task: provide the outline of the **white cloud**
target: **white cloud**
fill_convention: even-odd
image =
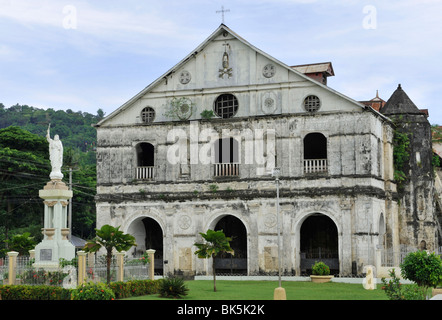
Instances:
[[[227,0],[222,1],[190,0],[185,2],[176,0],[159,1],[137,0],[68,0],[0,0],[0,29],[10,32],[0,32],[0,80],[6,93],[2,98],[5,105],[10,101],[31,104],[37,104],[63,108],[69,105],[106,107],[109,113],[179,61],[211,34],[221,22],[221,15],[216,13],[223,6],[231,12],[226,13],[226,24],[252,44],[288,64],[295,64],[332,61],[336,74],[329,82],[331,87],[357,100],[373,98],[377,88],[385,100],[401,82],[412,100],[421,107],[430,109],[430,117],[440,100],[442,89],[437,80],[442,71],[438,61],[442,53],[442,43],[439,39],[442,28],[442,0],[372,0],[364,2],[356,0]],[[363,28],[364,6],[370,4],[376,8],[377,28],[369,31]],[[63,23],[70,13],[62,10],[69,5],[75,6],[76,29],[64,29]],[[442,116],[434,120],[442,124]],[[19,90],[23,86],[28,90]],[[36,96],[38,91],[44,92]]]

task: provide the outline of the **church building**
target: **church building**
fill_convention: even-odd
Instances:
[[[202,240],[200,235],[209,229],[220,230],[233,239],[231,245],[235,252],[216,258],[216,269],[220,272],[253,275],[268,275],[278,273],[278,229],[280,230],[281,268],[284,275],[300,275],[309,273],[313,262],[320,260],[325,261],[336,275],[362,274],[365,265],[375,265],[379,249],[399,250],[402,246],[436,248],[439,236],[435,213],[430,125],[424,113],[420,112],[400,87],[387,102],[377,109],[339,93],[327,85],[327,78],[335,75],[331,62],[306,65],[287,65],[255,47],[222,23],[204,42],[173,67],[97,124],[97,229],[106,224],[121,226],[122,231],[135,236],[137,245],[126,254],[137,255],[148,249],[155,249],[155,267],[164,274],[202,275],[212,273],[212,259],[200,259],[196,256],[194,243]],[[420,131],[410,136],[410,159],[402,169],[406,177],[400,186],[395,176],[393,149],[397,129]]]

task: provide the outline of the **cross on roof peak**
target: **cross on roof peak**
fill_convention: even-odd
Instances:
[[[222,24],[224,24],[224,13],[226,12],[230,12],[230,10],[228,9],[225,10],[223,5],[221,8],[222,9],[215,12],[218,13],[222,13]]]

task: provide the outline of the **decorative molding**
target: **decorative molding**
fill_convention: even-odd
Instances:
[[[275,93],[273,92],[266,92],[262,95],[261,100],[261,109],[264,114],[274,114],[277,108],[278,103],[277,102],[277,97]]]
[[[43,201],[43,203],[49,207],[51,207],[55,206],[55,203],[56,205],[58,201]]]
[[[189,71],[185,70],[184,70],[180,73],[179,80],[181,84],[188,84],[191,80],[191,73]]]
[[[263,76],[267,78],[270,78],[274,76],[276,72],[276,67],[272,64],[271,63],[264,66],[262,72]]]

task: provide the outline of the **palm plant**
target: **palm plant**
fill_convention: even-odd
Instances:
[[[234,251],[231,249],[230,244],[231,238],[226,236],[222,230],[214,231],[209,229],[206,234],[200,233],[205,241],[204,243],[197,243],[193,244],[199,249],[194,253],[200,258],[213,258],[213,263],[212,267],[214,282],[214,290],[216,293],[216,285],[215,264],[215,260],[217,255],[224,252],[234,254]]]
[[[108,285],[110,282],[110,269],[112,257],[112,252],[114,248],[119,252],[129,250],[132,246],[136,246],[135,238],[132,235],[126,234],[119,230],[119,227],[115,227],[108,225],[103,225],[100,229],[96,229],[96,236],[94,239],[87,241],[87,242],[84,248],[84,252],[96,252],[103,247],[106,251],[107,282]]]

